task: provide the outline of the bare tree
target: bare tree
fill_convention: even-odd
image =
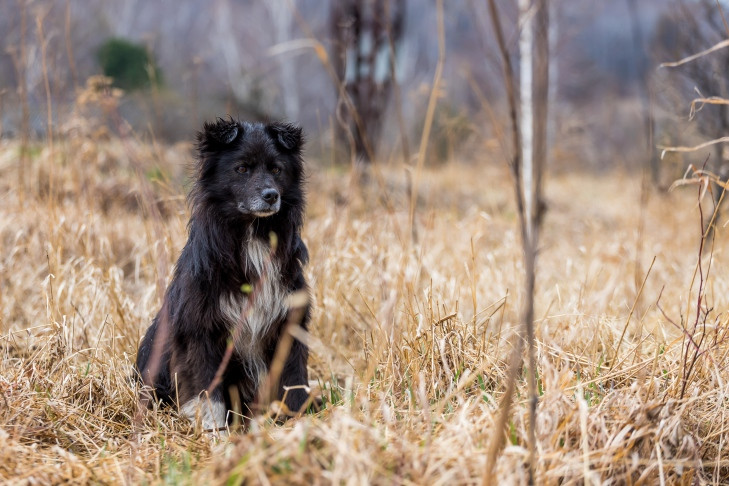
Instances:
[[[339,140],[352,135],[355,155],[359,160],[368,163],[373,160],[385,110],[396,77],[394,59],[397,46],[402,36],[405,16],[405,0],[340,0],[332,3],[330,15],[330,27],[333,43],[335,68],[339,79],[345,84],[347,94],[351,100],[351,104],[340,103],[340,121],[343,131]]]
[[[729,49],[720,49],[708,55],[698,57],[691,62],[681,63],[671,70],[660,72],[665,76],[659,88],[663,91],[663,107],[671,111],[680,110],[683,116],[687,104],[675,101],[681,99],[688,102],[690,96],[694,101],[689,117],[703,139],[715,140],[729,135],[729,105],[711,102],[718,99],[729,99],[729,82],[726,77],[729,66]],[[700,0],[690,3],[679,0],[675,2],[675,8],[661,18],[652,41],[654,51],[658,57],[658,61],[673,61],[694,55],[713,46],[729,37],[729,26],[726,21],[725,10],[717,0]],[[726,144],[713,144],[713,153],[708,167],[724,181],[729,180],[729,160],[726,156]],[[714,189],[715,203],[719,201],[722,191],[717,185]]]

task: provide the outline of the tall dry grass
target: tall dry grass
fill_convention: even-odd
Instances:
[[[192,159],[189,145],[165,146],[112,125],[114,137],[100,120],[114,110],[113,92],[96,99],[90,89],[89,108],[71,117],[54,141],[53,150],[40,142],[27,151],[24,194],[16,185],[20,144],[5,140],[0,147],[0,480],[12,483],[274,483],[479,484],[503,389],[512,336],[518,331],[523,266],[509,172],[497,158],[491,165],[457,162],[421,173],[415,216],[419,242],[410,245],[410,199],[403,166],[383,169],[383,183],[356,189],[346,173],[318,169],[316,160],[309,160],[309,206],[304,238],[312,253],[308,273],[315,305],[310,335],[310,376],[325,408],[280,426],[264,415],[253,420],[249,431],[217,444],[166,407],[139,416],[131,365],[139,338],[160,305],[161,294],[186,237],[185,167]],[[551,179],[545,188],[549,209],[542,230],[536,295],[538,380],[537,480],[545,484],[620,483],[720,483],[728,481],[726,340],[729,276],[725,275],[724,228],[718,228],[713,252],[705,251],[697,271],[701,233],[696,189],[686,188],[648,198],[640,234],[640,179],[622,175],[565,174]],[[506,446],[495,467],[498,484],[523,483],[527,478],[528,403],[525,371],[520,378]]]

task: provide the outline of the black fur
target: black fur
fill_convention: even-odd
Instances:
[[[253,238],[261,248],[275,246],[269,258],[277,267],[277,283],[285,295],[308,290],[302,267],[308,262],[308,252],[300,236],[305,204],[303,187],[304,172],[301,154],[303,139],[300,127],[283,123],[261,124],[219,119],[214,123],[206,123],[197,138],[197,177],[188,199],[192,214],[189,223],[189,238],[179,258],[162,307],[141,341],[136,364],[144,384],[154,388],[157,397],[168,403],[175,403],[178,397],[180,407],[198,397],[213,381],[235,327],[220,300],[228,294],[248,306],[257,298],[257,287],[270,275],[259,275],[248,252]],[[267,371],[287,321],[291,316],[297,316],[305,329],[309,319],[309,307],[284,311],[284,315],[264,317],[270,326],[252,342],[236,346],[221,383],[210,395],[210,399],[224,402],[228,411],[237,402],[230,396],[230,389],[239,395],[243,412],[247,412],[257,393],[255,357],[250,349],[256,349]],[[307,385],[307,347],[295,339],[279,382],[279,398],[283,397],[283,386]],[[298,412],[309,397],[303,389],[288,391],[285,402],[291,411]],[[156,376],[150,376],[155,371],[154,354],[160,356]],[[154,343],[159,333],[160,343]]]

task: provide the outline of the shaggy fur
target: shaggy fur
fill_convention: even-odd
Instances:
[[[308,260],[308,252],[300,237],[304,209],[302,144],[301,128],[287,124],[244,123],[220,119],[215,123],[206,123],[198,138],[197,179],[189,196],[192,212],[189,224],[189,238],[179,258],[162,307],[141,342],[137,358],[137,367],[144,384],[154,389],[157,397],[167,403],[178,402],[181,412],[192,419],[198,416],[206,429],[222,428],[231,420],[230,410],[240,402],[243,413],[247,413],[256,398],[261,380],[269,370],[277,346],[288,321],[306,328],[310,309],[289,309],[289,297],[296,292],[308,292],[302,268]],[[279,399],[284,397],[284,386],[307,385],[307,347],[295,340],[285,362],[278,386]],[[292,412],[300,411],[309,396],[302,388],[286,392],[285,403]],[[223,360],[229,338],[235,340],[232,358],[225,368],[220,385],[206,394]]]

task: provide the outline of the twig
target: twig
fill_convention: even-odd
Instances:
[[[660,67],[677,67],[682,65],[693,61],[723,48],[729,47],[729,39],[723,41],[718,43],[710,48],[693,55],[684,58],[678,61],[674,62],[667,62],[660,64]]]
[[[729,36],[729,24],[728,24],[721,5],[720,0],[716,0],[717,8],[719,12],[722,19],[727,36]]]
[[[509,110],[509,117],[511,124],[512,146],[512,157],[510,161],[510,165],[516,186],[516,198],[518,213],[521,218],[524,210],[524,204],[523,197],[519,189],[521,182],[520,168],[521,164],[521,135],[518,128],[518,107],[516,98],[514,74],[510,55],[507,48],[500,19],[500,15],[496,6],[494,0],[488,0],[490,14],[503,64],[502,68]]]
[[[713,340],[708,347],[704,346],[706,338],[707,318],[713,310],[705,305],[705,291],[713,257],[713,249],[714,233],[711,231],[712,245],[708,265],[705,272],[702,258],[709,231],[704,229],[704,216],[701,201],[703,192],[700,185],[698,196],[699,221],[701,233],[701,237],[698,252],[698,258],[691,284],[690,290],[698,277],[698,287],[695,306],[695,315],[693,323],[690,329],[677,323],[666,315],[666,311],[659,305],[663,290],[659,296],[656,305],[668,323],[680,330],[683,336],[681,354],[682,358],[681,365],[681,388],[679,396],[683,400],[699,359],[706,355],[711,348],[722,342],[727,336],[727,330],[720,338],[718,330],[715,334]],[[716,209],[708,226],[711,227],[716,214]],[[697,333],[700,333],[700,339],[696,339]],[[694,174],[703,171],[694,170]]]
[[[683,153],[690,152],[694,152],[713,145],[720,143],[729,143],[729,136],[722,137],[712,140],[693,146],[679,146],[675,147],[667,146],[657,146],[658,149],[662,150],[662,158],[666,152],[678,152]]]
[[[655,255],[645,276],[637,294],[628,316],[621,335],[612,361],[611,362],[610,370],[612,370],[619,356],[619,351],[635,308],[641,296],[646,283],[657,257]]]

